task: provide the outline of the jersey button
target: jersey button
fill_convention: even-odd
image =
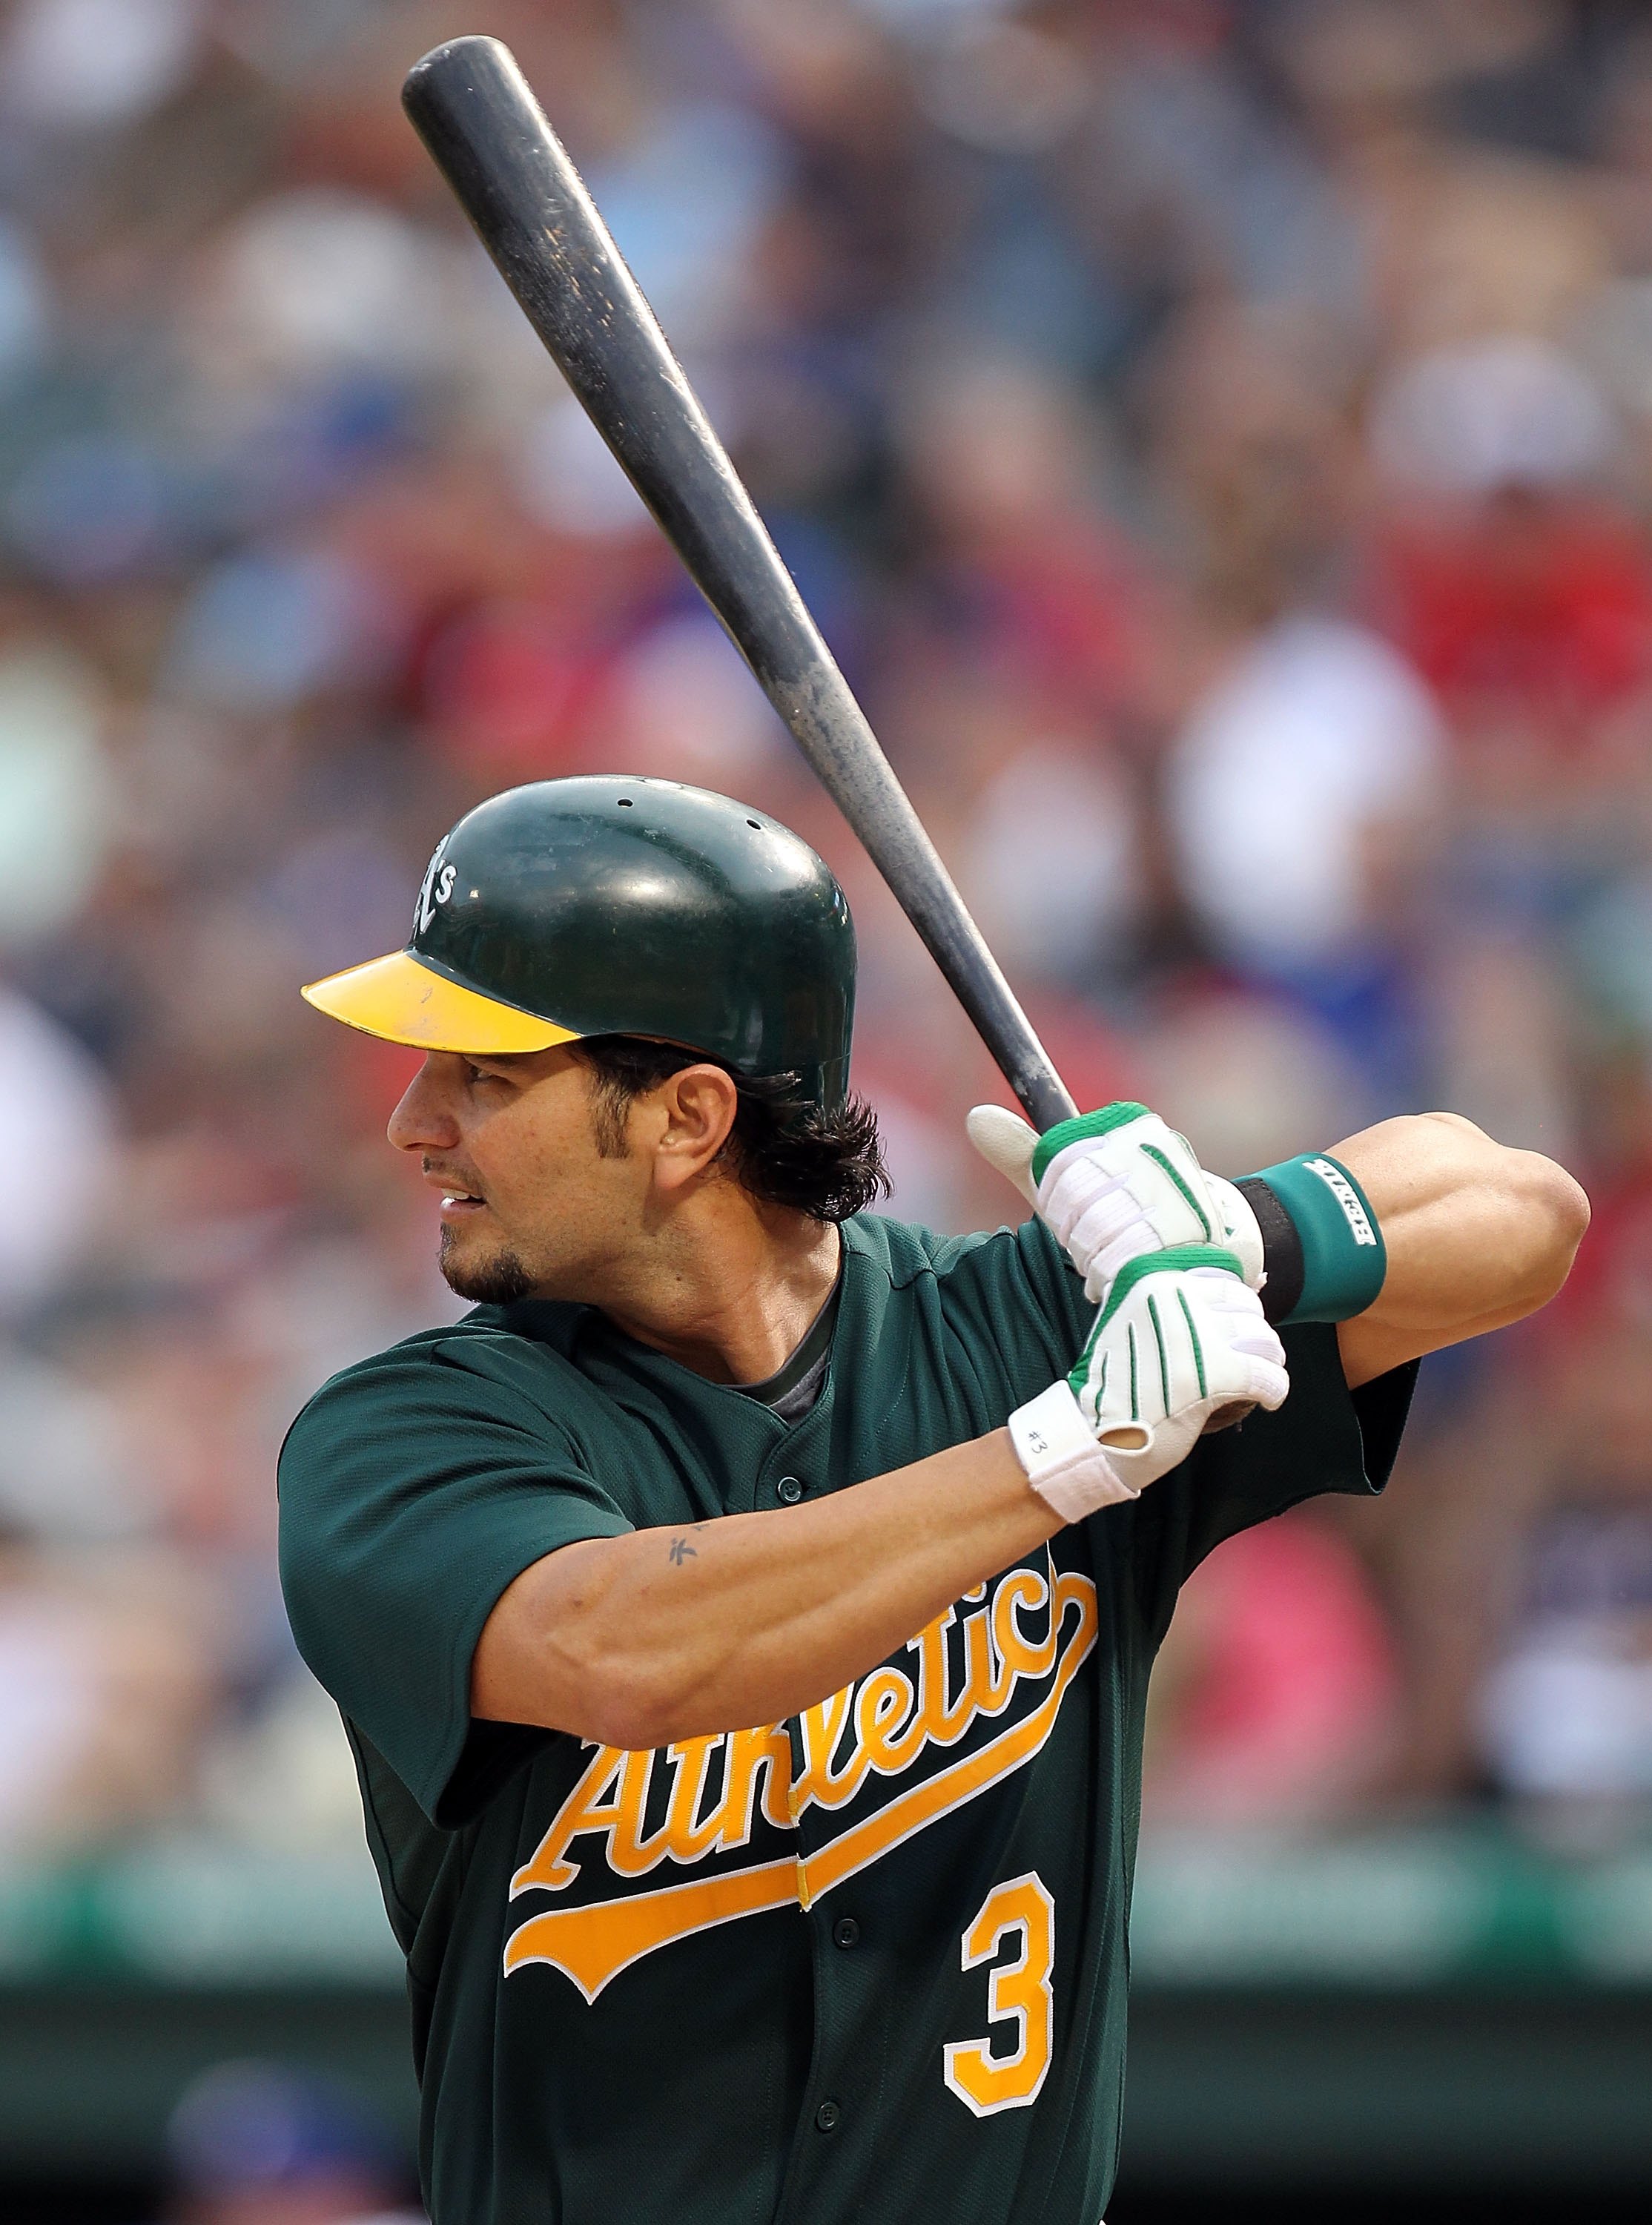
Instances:
[[[825,2133],[834,2130],[841,2121],[842,2112],[837,2102],[827,2100],[820,2105],[815,2114],[816,2128]]]
[[[832,1934],[834,1943],[840,1949],[850,1949],[858,1945],[861,1936],[859,1924],[851,1917],[845,1916],[839,1918],[834,1925]]]
[[[797,1504],[805,1494],[805,1487],[796,1476],[787,1475],[780,1479],[777,1487],[777,1495],[782,1502],[789,1506]]]

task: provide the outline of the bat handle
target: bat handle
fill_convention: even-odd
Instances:
[[[1079,1106],[1051,1067],[1044,1065],[1010,1076],[1012,1089],[1031,1124],[1041,1136],[1063,1120],[1076,1117]]]

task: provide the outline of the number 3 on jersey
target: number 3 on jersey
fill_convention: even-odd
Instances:
[[[991,1960],[1011,1932],[1022,1935],[1019,1956],[991,1969],[988,1984],[988,2017],[993,2024],[1013,2019],[1017,2027],[1016,2049],[1008,2054],[994,2054],[986,2038],[949,2043],[944,2047],[945,2083],[978,2118],[1029,2104],[1037,2097],[1048,2068],[1052,2051],[1054,1906],[1053,1898],[1035,1871],[996,1886],[961,1938],[961,1960],[965,1973]]]

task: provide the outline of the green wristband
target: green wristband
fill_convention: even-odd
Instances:
[[[1303,1155],[1262,1170],[1257,1179],[1268,1184],[1295,1227],[1301,1249],[1303,1288],[1283,1321],[1288,1323],[1343,1322],[1364,1312],[1379,1296],[1386,1274],[1386,1250],[1377,1220],[1362,1189],[1346,1169],[1323,1152]]]

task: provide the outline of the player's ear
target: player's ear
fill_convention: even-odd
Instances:
[[[658,1123],[655,1143],[655,1180],[661,1189],[679,1189],[706,1170],[722,1149],[733,1127],[738,1101],[737,1086],[729,1073],[710,1062],[689,1066],[671,1075],[656,1092]]]

